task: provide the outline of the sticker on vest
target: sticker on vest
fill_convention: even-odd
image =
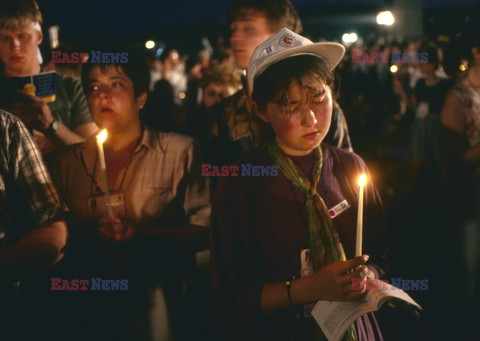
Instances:
[[[351,207],[347,201],[348,200],[344,200],[332,208],[328,211],[329,214],[332,219],[339,215],[349,208]]]

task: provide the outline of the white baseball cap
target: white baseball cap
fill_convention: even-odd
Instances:
[[[256,47],[250,61],[247,73],[248,87],[248,94],[252,95],[254,80],[271,65],[286,58],[302,55],[312,55],[324,59],[332,71],[343,57],[345,52],[345,47],[339,43],[331,42],[324,42],[314,43],[308,39],[292,31],[287,28],[283,28],[277,33]]]

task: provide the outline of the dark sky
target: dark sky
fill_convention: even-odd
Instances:
[[[159,38],[163,29],[164,35],[174,36],[178,39],[186,39],[193,34],[198,26],[203,20],[203,26],[212,26],[225,24],[225,16],[230,0],[123,0],[78,0],[74,1],[58,0],[37,0],[44,15],[44,32],[50,25],[60,25],[60,40],[83,45],[95,41],[105,42],[110,40],[113,45],[128,41],[144,39],[148,37]],[[350,4],[355,5],[366,4],[383,5],[392,3],[392,0],[293,0],[294,7],[300,8],[307,5],[331,4]],[[423,0],[424,7],[437,7],[458,5],[473,6],[478,0]]]

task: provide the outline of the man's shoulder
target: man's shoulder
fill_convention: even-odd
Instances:
[[[0,109],[0,124],[2,133],[0,135],[5,140],[7,139],[7,135],[11,134],[6,132],[10,132],[13,130],[17,131],[18,138],[22,135],[26,134],[26,129],[23,124],[21,120],[12,114],[4,110]],[[2,141],[2,143],[4,142],[6,141]]]
[[[14,124],[18,122],[19,120],[19,119],[10,113],[4,110],[0,109],[0,119],[2,123],[2,128],[8,125]]]

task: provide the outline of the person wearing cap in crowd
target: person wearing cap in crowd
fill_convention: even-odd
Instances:
[[[379,194],[370,180],[365,190],[364,242],[363,249],[366,254],[354,258],[356,217],[358,202],[358,186],[355,181],[360,173],[368,171],[364,162],[357,154],[323,143],[330,127],[334,98],[334,77],[332,71],[346,52],[342,45],[330,42],[314,43],[284,27],[276,34],[258,46],[253,53],[247,72],[248,87],[263,143],[241,157],[233,165],[247,164],[270,170],[269,176],[236,176],[224,177],[220,180],[213,204],[211,234],[211,273],[213,301],[223,336],[228,340],[317,340],[322,332],[308,311],[317,300],[341,301],[353,300],[365,294],[362,290],[352,290],[352,278],[381,278],[386,274],[387,262],[385,257],[387,237]],[[383,340],[374,314],[367,314],[358,319],[348,330],[345,337],[349,340]],[[343,202],[348,205],[331,218],[328,210]]]
[[[67,229],[64,218],[65,210],[43,162],[41,154],[28,131],[20,119],[0,109],[0,326],[0,338],[6,340],[19,340],[32,329],[24,328],[25,324],[34,329],[38,337],[37,323],[48,316],[38,316],[36,297],[24,296],[23,284],[19,285],[18,280],[26,280],[30,283],[33,275],[38,275],[62,258],[67,240]],[[42,313],[46,307],[42,306]]]
[[[270,37],[284,26],[300,34],[302,27],[301,21],[290,0],[236,0],[231,4],[228,14],[228,19],[231,29],[230,41],[232,48],[236,66],[243,71],[247,69],[249,60],[256,46]],[[249,98],[245,87],[226,99],[211,109],[209,114],[210,136],[217,148],[205,151],[207,159],[213,163],[220,164],[229,164],[244,152],[255,146],[255,127],[253,123],[253,111],[248,99]],[[345,149],[352,150],[346,119],[339,105],[335,101],[332,119],[332,128],[326,138],[331,144]]]
[[[0,58],[2,62],[0,76],[0,90],[2,94],[0,101],[0,107],[12,113],[21,119],[26,126],[34,133],[35,140],[44,154],[61,146],[82,142],[98,130],[97,126],[93,123],[79,80],[56,73],[56,100],[47,104],[39,97],[25,93],[15,93],[7,79],[11,77],[17,77],[40,73],[43,69],[39,47],[43,39],[41,27],[42,21],[42,15],[37,3],[33,0],[1,0],[0,5]]]

